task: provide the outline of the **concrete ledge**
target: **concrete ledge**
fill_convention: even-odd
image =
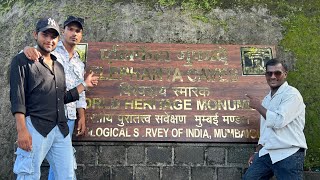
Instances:
[[[307,180],[320,180],[320,172],[309,171],[305,171],[304,174],[304,179]]]

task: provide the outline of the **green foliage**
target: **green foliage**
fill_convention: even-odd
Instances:
[[[4,12],[2,13],[9,11],[11,9],[15,2],[15,0],[1,0],[0,3],[0,12]]]
[[[28,4],[29,3],[37,1],[35,0],[0,0],[0,15],[5,13],[9,11],[14,5],[16,3]]]
[[[176,5],[176,0],[159,0],[159,4],[163,6],[171,6]]]
[[[192,18],[195,19],[199,20],[203,22],[208,23],[209,21],[210,20],[206,17],[201,15],[193,15]]]
[[[195,10],[199,10],[204,11],[206,12],[211,10],[212,8],[217,6],[218,2],[218,0],[204,0],[200,1],[196,0],[185,0],[182,2],[182,6],[186,7],[188,9]]]
[[[283,46],[288,50],[294,52],[297,60],[295,66],[295,71],[289,73],[288,81],[301,92],[307,107],[305,133],[309,149],[307,152],[305,166],[308,170],[313,167],[320,167],[320,121],[319,123],[320,115],[320,76],[319,72],[320,62],[320,50],[319,52],[320,43],[319,28],[320,14],[318,9],[318,13],[301,12],[297,14],[292,15],[284,24],[287,29],[285,36],[281,44]],[[314,7],[306,6],[307,10]]]

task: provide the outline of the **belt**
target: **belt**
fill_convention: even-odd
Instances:
[[[303,148],[301,148],[297,151],[300,152],[305,152],[305,149]]]

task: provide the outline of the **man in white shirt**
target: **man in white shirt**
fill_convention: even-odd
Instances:
[[[260,137],[256,151],[249,159],[249,167],[243,178],[244,180],[269,179],[274,175],[276,176],[277,180],[283,180],[287,179],[294,180],[303,180],[303,169],[305,152],[307,148],[305,136],[303,131],[305,123],[305,105],[302,97],[299,91],[295,88],[289,85],[286,80],[287,74],[287,69],[286,65],[275,59],[271,59],[266,64],[266,72],[265,76],[267,82],[270,87],[270,91],[261,103],[259,99],[247,94],[247,96],[250,100],[250,107],[257,110],[261,114],[260,123]]]

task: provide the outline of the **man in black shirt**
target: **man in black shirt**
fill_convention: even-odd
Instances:
[[[14,171],[17,175],[17,179],[40,179],[40,166],[45,157],[48,161],[56,174],[56,178],[65,180],[74,178],[73,165],[73,151],[66,118],[64,111],[64,104],[73,101],[78,100],[80,94],[87,86],[92,87],[92,81],[98,80],[91,73],[84,82],[67,92],[65,82],[65,77],[62,65],[56,61],[56,57],[50,53],[56,48],[59,37],[59,27],[53,18],[46,18],[38,21],[34,37],[37,42],[38,51],[41,52],[43,58],[36,62],[28,60],[24,53],[19,54],[13,58],[10,71],[10,90],[11,110],[16,120],[18,136],[17,142],[18,146],[16,153],[17,157],[14,166]]]

